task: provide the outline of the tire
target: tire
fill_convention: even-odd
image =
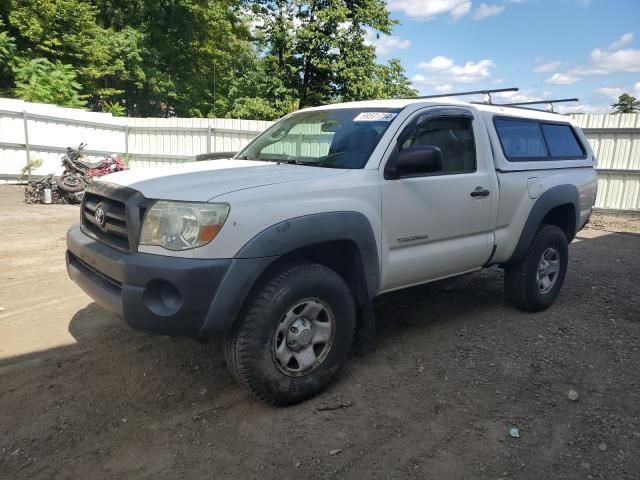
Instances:
[[[327,387],[343,365],[352,346],[356,323],[355,304],[351,291],[342,277],[334,271],[322,265],[309,262],[300,262],[280,270],[267,279],[247,301],[246,307],[224,343],[226,363],[233,376],[259,399],[274,405],[286,405],[296,403],[315,395]]]
[[[58,184],[61,190],[70,193],[74,193],[79,192],[85,189],[86,185],[85,181],[80,176],[71,174],[66,174],[61,177]]]
[[[505,292],[508,303],[523,311],[534,312],[542,311],[550,307],[558,295],[565,278],[568,262],[568,243],[565,233],[557,226],[543,224],[536,234],[525,257],[519,264],[505,268],[504,284]],[[547,260],[548,267],[546,272],[550,272],[557,266],[557,272],[555,276],[546,274],[542,263],[543,257]],[[538,278],[538,268],[543,268]],[[548,281],[544,281],[545,275]]]

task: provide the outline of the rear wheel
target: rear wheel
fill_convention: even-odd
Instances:
[[[225,357],[231,373],[257,397],[272,404],[285,405],[301,401],[318,393],[328,385],[344,363],[352,344],[355,327],[355,306],[351,292],[343,278],[334,271],[320,264],[305,262],[288,267],[268,279],[248,302],[248,306],[225,342]]]
[[[568,261],[568,243],[565,233],[557,226],[544,224],[537,232],[524,259],[518,265],[506,267],[504,280],[505,292],[508,302],[520,309],[532,312],[545,310],[552,304],[558,295],[565,278]]]

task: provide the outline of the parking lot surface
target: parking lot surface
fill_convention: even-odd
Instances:
[[[383,296],[376,301],[378,349],[374,354],[352,358],[331,388],[318,397],[289,408],[273,408],[255,400],[232,379],[225,366],[219,342],[201,344],[189,339],[157,337],[134,331],[93,303],[66,275],[64,257],[66,228],[80,218],[77,205],[23,205],[21,187],[0,185],[0,478],[96,478],[379,479],[640,479],[640,220],[596,216],[571,246],[569,272],[562,293],[551,310],[536,314],[523,313],[504,305],[501,270],[495,269]]]

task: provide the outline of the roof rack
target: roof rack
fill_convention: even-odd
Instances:
[[[445,94],[427,95],[426,96],[410,97],[413,99],[425,99],[438,98],[458,96],[462,96],[475,95],[482,94],[486,96],[482,103],[488,104],[492,104],[491,93],[511,92],[515,92],[519,91],[519,88],[513,87],[514,88],[490,89],[461,92],[454,92]]]
[[[497,105],[500,106],[507,106],[520,107],[526,105],[534,105],[545,104],[545,110],[551,113],[555,113],[554,109],[553,107],[554,103],[576,102],[580,100],[577,98],[566,98],[564,99],[549,99],[532,101],[522,102],[508,103]]]

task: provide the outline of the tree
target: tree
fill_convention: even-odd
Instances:
[[[14,38],[10,36],[9,32],[5,30],[4,22],[0,18],[0,69],[5,68],[8,66],[10,60],[13,56],[16,47]]]
[[[626,93],[620,95],[617,103],[613,104],[612,107],[616,111],[613,113],[635,113],[640,111],[640,102],[634,97]]]
[[[80,94],[81,85],[76,80],[76,74],[71,66],[59,62],[53,63],[44,58],[22,59],[17,61],[14,70],[16,85],[15,92],[18,97],[26,101],[48,103],[70,107],[84,107],[86,102]]]
[[[387,35],[397,22],[391,19],[383,0],[254,0],[249,3],[256,18],[257,43],[264,55],[265,70],[271,73],[272,93],[276,92],[275,98],[285,99],[295,96],[300,107],[310,106],[339,101],[347,101],[377,98],[389,98],[397,95],[410,96],[416,95],[404,74],[404,70],[397,59],[386,65],[376,64],[375,48],[365,42],[367,28]]]
[[[108,103],[110,102],[104,102],[102,109],[103,112],[107,113],[111,113],[112,115],[117,117],[126,115],[126,109],[120,103],[114,102]]]
[[[99,10],[98,19],[104,27],[118,32],[128,27],[142,35],[139,47],[143,76],[138,81],[138,85],[130,84],[125,87],[124,99],[130,115],[157,115],[206,116],[210,115],[223,116],[231,107],[235,98],[242,93],[241,89],[245,75],[252,69],[255,53],[248,30],[237,13],[238,0],[169,0],[160,2],[156,0],[98,0]]]
[[[15,49],[16,51],[15,39],[4,29],[5,27],[4,23],[0,17],[0,93],[8,89],[11,85],[10,79],[12,75],[11,68],[11,63],[14,57]]]
[[[415,95],[397,59],[383,65],[376,62],[375,48],[365,42],[365,32],[388,34],[396,22],[390,19],[385,0],[4,0],[0,4],[0,92],[28,99],[56,102],[66,105],[85,105],[90,109],[134,116],[231,116],[243,118],[274,119],[302,107],[333,102]]]

